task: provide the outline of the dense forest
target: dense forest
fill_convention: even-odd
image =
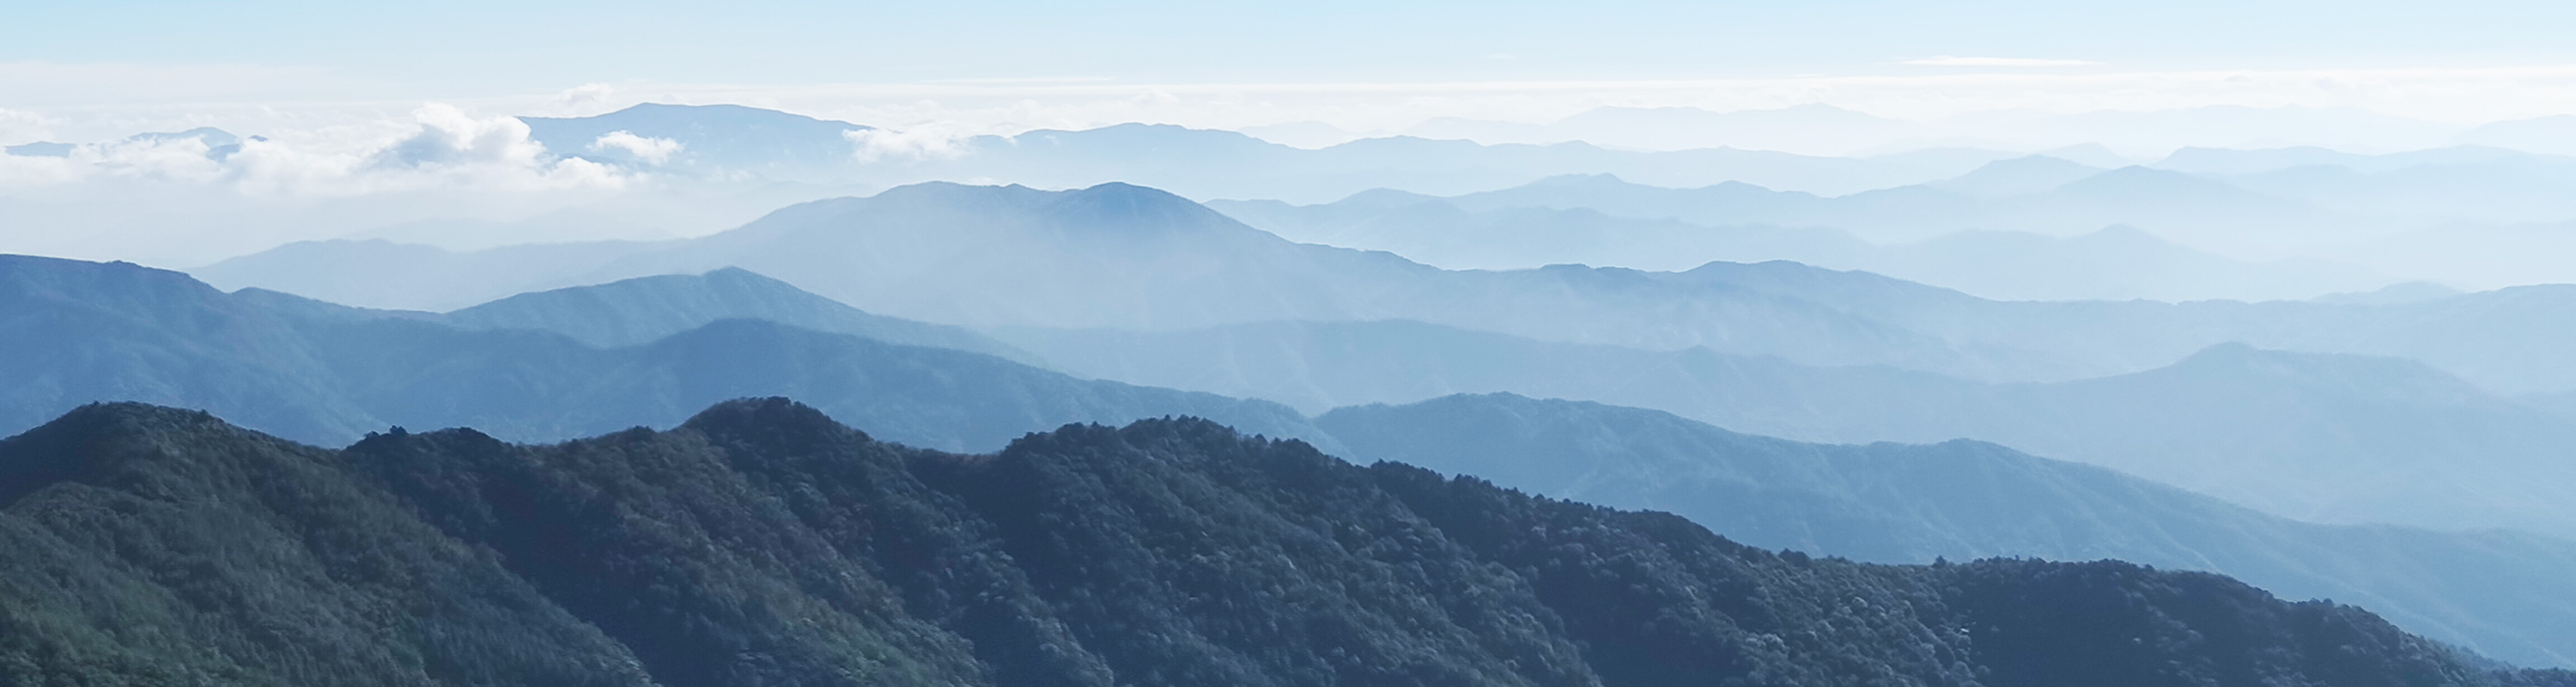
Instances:
[[[1020,439],[994,455],[958,455],[882,443],[784,398],[720,403],[672,431],[632,430],[549,446],[511,445],[470,429],[382,432],[336,452],[238,429],[204,413],[133,404],[90,405],[0,445],[0,622],[0,684],[735,685],[2576,685],[2576,673],[2514,670],[2402,632],[2364,610],[2325,601],[2288,602],[2227,578],[2119,564],[2000,559],[1919,566],[1876,565],[1742,546],[1678,517],[1553,500],[1399,464],[1351,465],[1297,441],[1245,436],[1206,420],[1147,420],[1120,429],[1080,424]]]

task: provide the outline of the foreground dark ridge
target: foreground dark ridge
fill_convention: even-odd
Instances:
[[[1939,566],[1878,566],[1745,548],[1676,517],[1549,500],[1396,464],[1351,466],[1298,442],[1247,438],[1204,420],[1149,420],[1120,429],[1078,425],[1024,438],[994,456],[951,455],[880,443],[786,399],[722,403],[667,433],[640,429],[552,446],[512,446],[468,429],[378,435],[338,452],[287,443],[194,412],[132,404],[91,405],[0,445],[0,679],[0,684],[1337,685],[2576,685],[2566,671],[2511,671],[2403,633],[2363,610],[2322,602],[2288,603],[2226,578],[2119,564],[1994,560]]]

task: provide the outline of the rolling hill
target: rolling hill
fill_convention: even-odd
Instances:
[[[1017,436],[1070,422],[1117,422],[1179,414],[1225,419],[1254,432],[1332,442],[1293,410],[1273,404],[1081,379],[980,353],[893,343],[855,334],[1010,351],[1009,347],[957,330],[873,316],[807,296],[782,300],[776,283],[741,273],[658,279],[525,297],[461,313],[451,325],[435,314],[359,310],[255,291],[228,295],[180,274],[134,266],[11,256],[0,259],[0,297],[14,316],[0,324],[12,363],[0,367],[9,385],[0,427],[24,429],[85,402],[123,400],[198,407],[243,417],[246,425],[302,440],[340,443],[389,425],[434,427],[474,424],[515,440],[550,440],[676,422],[703,405],[745,395],[797,393],[831,411],[917,445],[966,450],[995,449]],[[556,308],[618,303],[626,321],[558,317]],[[848,333],[818,331],[744,317],[783,314]]]

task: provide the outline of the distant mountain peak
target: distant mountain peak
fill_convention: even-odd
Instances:
[[[734,124],[745,124],[762,121],[834,125],[856,129],[871,129],[867,126],[836,120],[827,120],[783,111],[732,104],[690,105],[686,104],[644,102],[611,112],[584,117],[519,117],[523,120],[559,122],[584,120],[626,122],[646,121],[675,124],[679,120],[720,120]]]
[[[1051,204],[1062,219],[1079,226],[1114,226],[1126,231],[1151,229],[1165,231],[1186,230],[1214,223],[1240,225],[1234,220],[1186,198],[1158,189],[1121,182],[1109,182],[1082,189],[1059,192]]]

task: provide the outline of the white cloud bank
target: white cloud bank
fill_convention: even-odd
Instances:
[[[889,159],[911,159],[954,158],[965,153],[964,143],[972,134],[946,125],[929,123],[910,127],[902,131],[883,129],[863,129],[843,132],[843,137],[853,144],[855,157],[863,163]]]
[[[639,136],[628,131],[618,130],[601,136],[588,146],[593,152],[621,152],[638,160],[658,165],[667,161],[684,147],[682,143],[669,139]]]
[[[388,225],[437,219],[515,219],[610,201],[650,177],[574,157],[554,154],[530,138],[528,126],[514,117],[482,115],[452,104],[421,104],[403,118],[284,131],[263,131],[220,150],[197,136],[141,137],[75,145],[62,156],[0,155],[0,231],[0,251],[93,259],[123,259],[170,267],[187,267],[292,241],[341,237]],[[636,142],[650,152],[656,145]]]
[[[547,191],[624,186],[633,176],[596,163],[554,155],[529,137],[529,128],[515,117],[478,115],[456,106],[432,102],[413,111],[407,121],[334,126],[242,140],[237,150],[217,156],[203,139],[192,137],[147,138],[80,144],[64,157],[0,156],[0,184],[67,184],[87,182],[153,182],[225,186],[249,195],[337,196],[446,189],[494,191]],[[633,146],[639,155],[668,155],[678,144],[631,136],[614,144]]]

